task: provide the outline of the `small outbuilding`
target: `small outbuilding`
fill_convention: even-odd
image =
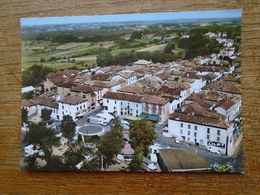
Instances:
[[[189,150],[183,149],[159,149],[158,162],[160,167],[162,171],[167,172],[176,172],[197,171],[207,171],[211,170],[211,168],[207,161],[202,157],[196,153],[193,152]]]

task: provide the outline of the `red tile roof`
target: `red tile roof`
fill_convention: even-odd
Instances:
[[[207,126],[211,126],[226,129],[229,125],[230,123],[224,120],[225,117],[222,115],[214,111],[208,110],[196,103],[192,103],[192,104],[185,105],[181,108],[177,109],[174,113],[175,114],[170,115],[169,119],[175,120],[178,121],[190,122],[191,123],[203,125]],[[185,107],[185,111],[184,109]]]
[[[62,83],[66,80],[61,76],[57,76],[59,77],[55,77],[49,80],[54,84],[55,85],[56,85],[60,83]]]
[[[165,73],[159,73],[161,74],[156,74],[156,76],[160,78],[162,80],[167,80],[169,78],[169,74]]]
[[[86,93],[90,93],[90,94],[94,95],[94,93],[91,87],[89,86],[91,85],[79,85],[75,86],[72,86],[71,91],[78,92]]]
[[[66,97],[59,101],[60,103],[71,104],[69,105],[74,105],[87,101],[86,99],[79,97],[77,97],[72,95],[67,97]]]
[[[106,81],[110,80],[111,74],[96,74],[91,76],[91,80],[93,80]]]
[[[68,88],[72,88],[72,87],[77,85],[77,84],[70,82],[66,82],[68,83],[63,83],[56,85],[59,87]]]
[[[240,94],[241,92],[240,88],[240,84],[233,82],[221,82],[217,81],[219,82],[213,82],[209,84],[202,88],[205,89],[214,90],[224,92]]]
[[[102,97],[105,98],[112,99],[123,100],[135,102],[141,102],[143,97],[144,96],[138,95],[134,95],[122,93],[114,92],[108,92]]]
[[[194,94],[192,95],[185,100],[193,101],[197,102],[199,104],[204,107],[208,109],[212,106],[206,102],[197,94]]]
[[[230,108],[236,103],[231,100],[227,100],[221,104],[221,107],[225,109],[226,110],[230,109]]]
[[[147,103],[149,103],[159,105],[164,105],[169,102],[169,99],[164,98],[159,96],[145,95],[144,95],[142,99],[142,102]]]

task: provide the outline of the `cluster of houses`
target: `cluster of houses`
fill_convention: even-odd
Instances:
[[[62,120],[64,115],[70,115],[74,120],[86,113],[100,107],[117,116],[126,116],[145,117],[154,122],[166,122],[168,119],[168,129],[165,135],[169,136],[173,136],[181,140],[202,146],[210,151],[228,155],[233,149],[233,147],[240,133],[239,128],[241,116],[241,102],[240,79],[239,71],[240,67],[239,63],[234,62],[240,57],[240,53],[236,53],[233,45],[233,41],[225,38],[225,33],[220,36],[210,32],[206,35],[224,43],[224,47],[219,54],[213,54],[209,56],[199,56],[192,60],[180,60],[163,64],[155,64],[151,61],[139,60],[128,66],[111,66],[102,68],[98,67],[91,69],[81,70],[63,70],[49,73],[42,85],[43,87],[41,95],[29,100],[22,100],[22,106],[28,109],[28,114],[31,115],[35,114],[40,116],[42,109],[47,109],[52,110],[51,118],[55,120]],[[225,55],[232,60],[224,60]]]

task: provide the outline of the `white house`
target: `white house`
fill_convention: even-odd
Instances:
[[[79,116],[86,112],[87,112],[88,104],[87,100],[81,97],[71,96],[73,95],[66,97],[62,99],[58,102],[58,120],[62,120],[64,115],[69,115],[75,120],[77,116]]]
[[[104,96],[103,103],[104,101],[104,108],[109,111],[107,112],[113,113],[116,115],[126,116],[131,115],[133,116],[148,115],[148,121],[150,116],[151,120],[156,120],[161,119],[161,121],[164,121],[168,119],[169,100],[168,99],[156,96],[146,95],[135,95],[123,93],[107,92]]]
[[[223,115],[221,115],[213,111],[207,110],[195,103],[186,105],[176,110],[175,113],[170,116],[168,122],[168,130],[171,135],[181,140],[204,147],[208,150],[212,152],[217,153],[228,155],[233,148],[236,131],[235,126],[233,123],[228,122],[223,119]]]
[[[133,72],[119,72],[119,73],[115,75],[110,79],[113,81],[115,81],[122,80],[122,79],[126,81],[126,85],[129,85],[136,82],[137,80],[137,76],[133,75]]]
[[[241,111],[241,100],[242,99],[236,101],[236,102],[231,100],[227,100],[225,101],[217,107],[214,110],[221,114],[225,115],[228,122],[229,121],[233,121],[236,117]]]
[[[108,110],[109,113],[113,113],[116,115],[126,116],[130,115],[135,116],[139,116],[142,112],[142,96],[138,95],[132,95],[128,94],[111,92],[108,92],[104,95],[103,100],[103,104],[105,109]]]

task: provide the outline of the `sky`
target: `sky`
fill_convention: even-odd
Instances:
[[[200,19],[209,18],[223,18],[242,17],[242,9],[233,9],[231,10],[221,10],[207,11],[185,12],[169,12],[153,13],[131,14],[125,14],[105,15],[83,16],[76,16],[54,17],[31,18],[21,18],[21,26],[43,25],[46,24],[58,24],[79,23],[85,23],[108,22],[117,22],[140,21],[147,21],[162,20],[191,19],[191,18],[195,19],[202,18]]]

